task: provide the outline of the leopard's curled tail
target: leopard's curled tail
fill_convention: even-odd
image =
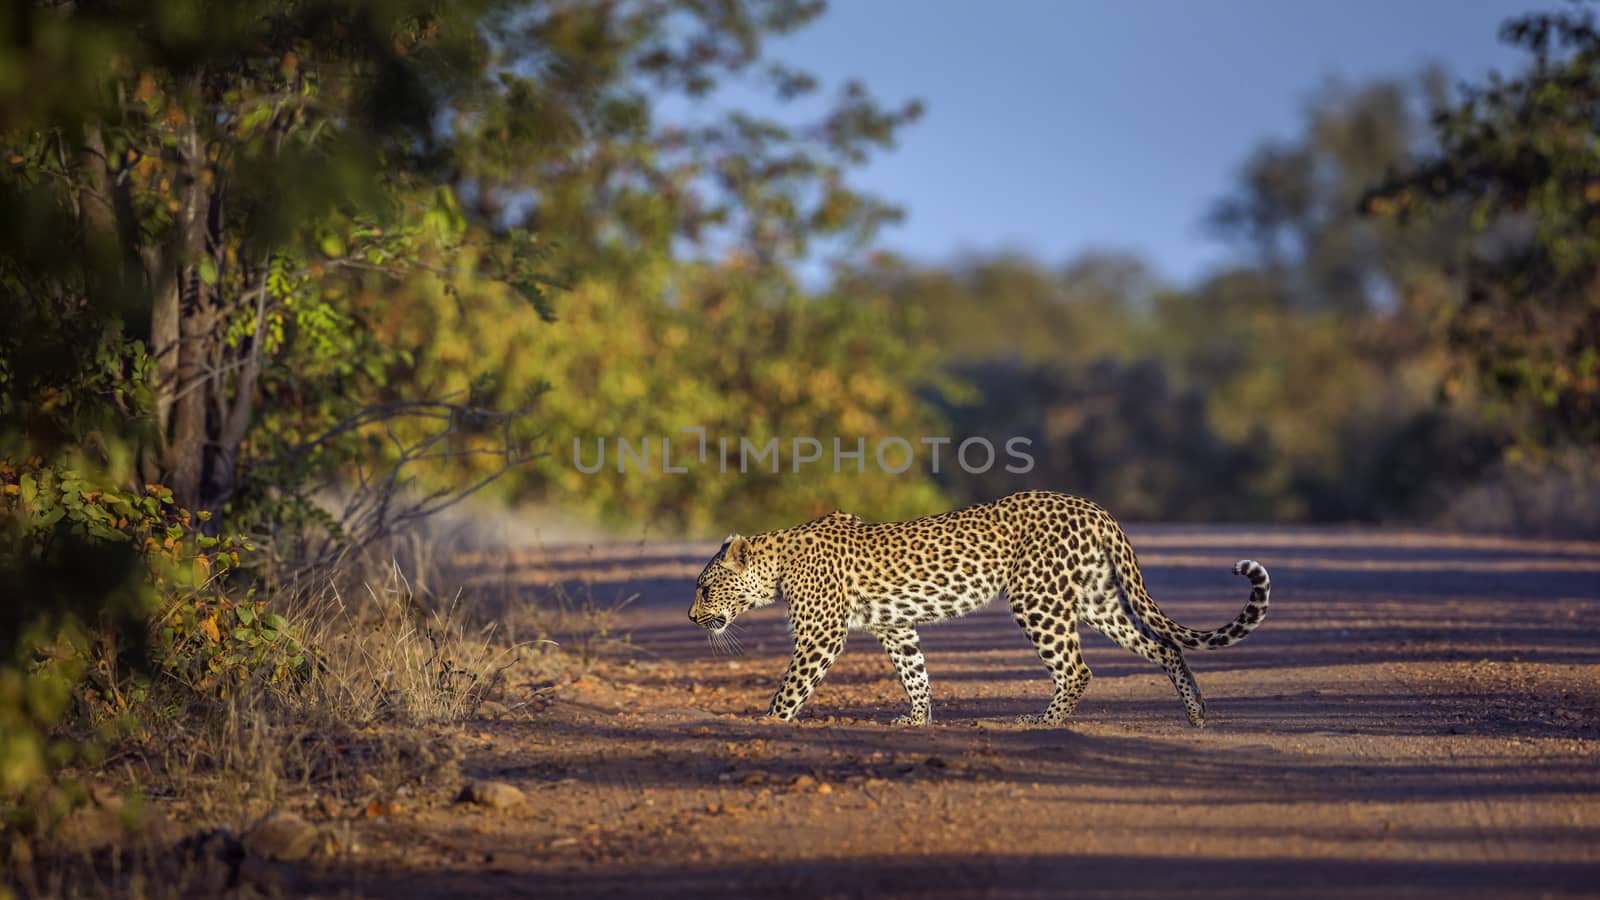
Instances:
[[[1269,605],[1270,577],[1265,567],[1253,560],[1239,560],[1232,569],[1234,573],[1243,575],[1250,580],[1252,588],[1247,604],[1231,623],[1210,631],[1201,631],[1184,626],[1174,621],[1163,612],[1146,591],[1133,553],[1119,527],[1115,532],[1126,550],[1126,555],[1114,551],[1110,554],[1116,579],[1133,610],[1149,629],[1187,649],[1220,649],[1240,642],[1264,621]]]

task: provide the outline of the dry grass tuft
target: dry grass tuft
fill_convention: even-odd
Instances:
[[[328,579],[323,590],[301,599],[291,618],[319,651],[319,667],[310,687],[317,712],[363,726],[380,720],[422,725],[455,722],[474,716],[482,702],[501,687],[505,670],[517,659],[519,646],[497,640],[495,623],[473,627],[458,592],[443,600],[413,586],[398,562],[391,560],[378,579],[362,579],[354,595],[335,578]]]

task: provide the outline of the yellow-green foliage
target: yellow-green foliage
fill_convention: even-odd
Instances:
[[[1393,430],[1406,420],[1434,408],[1445,366],[1440,352],[1428,343],[1425,312],[1407,306],[1357,317],[1324,310],[1289,310],[1271,299],[1268,280],[1253,272],[1223,276],[1196,293],[1170,293],[1156,298],[1146,346],[1158,352],[1179,386],[1202,393],[1207,421],[1218,437],[1231,445],[1269,448],[1255,467],[1249,486],[1261,504],[1254,514],[1288,522],[1313,517],[1305,487],[1309,480],[1335,483],[1346,479],[1345,491],[1352,496],[1375,489],[1358,481],[1349,443],[1363,430]]]
[[[429,299],[430,314],[395,325],[398,345],[416,347],[418,393],[437,394],[466,387],[470,373],[491,373],[504,399],[521,396],[543,381],[551,386],[534,415],[544,430],[549,457],[514,472],[502,485],[513,497],[582,509],[619,523],[667,525],[698,533],[772,527],[840,507],[882,519],[936,511],[947,502],[930,479],[925,459],[902,474],[883,474],[872,455],[880,439],[897,435],[911,443],[946,431],[915,390],[935,380],[929,348],[914,338],[917,314],[880,301],[794,295],[763,299],[765,284],[737,266],[663,263],[626,282],[584,281],[560,296],[557,324],[547,324],[524,302],[503,294],[478,292],[470,305],[442,293]],[[740,437],[762,444],[776,436],[783,446],[782,472],[737,472]],[[617,472],[615,443],[620,436],[636,447],[650,438],[650,471]],[[823,460],[793,472],[788,443],[795,437],[814,437],[824,444]],[[594,463],[600,437],[606,438],[606,469],[586,475],[573,463],[574,438],[581,439],[585,463]],[[865,474],[849,459],[834,473],[832,450],[835,436],[847,451],[866,441]],[[698,461],[699,439],[679,429],[704,427],[709,445],[705,464]],[[672,465],[689,471],[668,475],[662,463],[662,438],[672,441]],[[717,441],[730,439],[730,471],[722,472]]]
[[[1502,40],[1529,53],[1532,64],[1486,86],[1474,86],[1439,111],[1434,121],[1437,146],[1419,160],[1411,160],[1386,184],[1369,186],[1364,206],[1377,220],[1417,227],[1464,217],[1487,239],[1463,244],[1455,267],[1465,275],[1461,289],[1438,296],[1444,343],[1452,353],[1451,389],[1476,388],[1487,412],[1514,440],[1512,459],[1556,460],[1567,447],[1591,458],[1600,442],[1600,309],[1595,299],[1600,281],[1600,183],[1595,180],[1596,109],[1600,102],[1600,35],[1588,10],[1527,13],[1501,25]]]

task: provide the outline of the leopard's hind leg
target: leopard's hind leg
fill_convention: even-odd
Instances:
[[[895,718],[892,724],[920,726],[928,724],[931,720],[929,681],[924,658],[916,630],[909,626],[877,626],[871,630],[883,645],[901,680],[911,705],[909,714]]]
[[[1190,724],[1198,727],[1205,724],[1206,706],[1195,679],[1177,646],[1137,623],[1124,608],[1120,591],[1112,587],[1105,591],[1088,597],[1082,607],[1083,619],[1122,647],[1161,666],[1173,684],[1184,704]]]
[[[1021,715],[1015,721],[1026,724],[1061,724],[1074,711],[1091,680],[1092,674],[1081,655],[1075,610],[1069,600],[1056,598],[1040,592],[1020,591],[1009,599],[1014,618],[1034,644],[1041,659],[1050,670],[1056,688],[1051,703],[1042,715]]]

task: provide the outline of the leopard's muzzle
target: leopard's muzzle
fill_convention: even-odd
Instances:
[[[720,632],[726,628],[728,624],[728,620],[725,616],[719,615],[704,615],[696,616],[691,613],[690,617],[692,621],[708,630],[715,632]]]

